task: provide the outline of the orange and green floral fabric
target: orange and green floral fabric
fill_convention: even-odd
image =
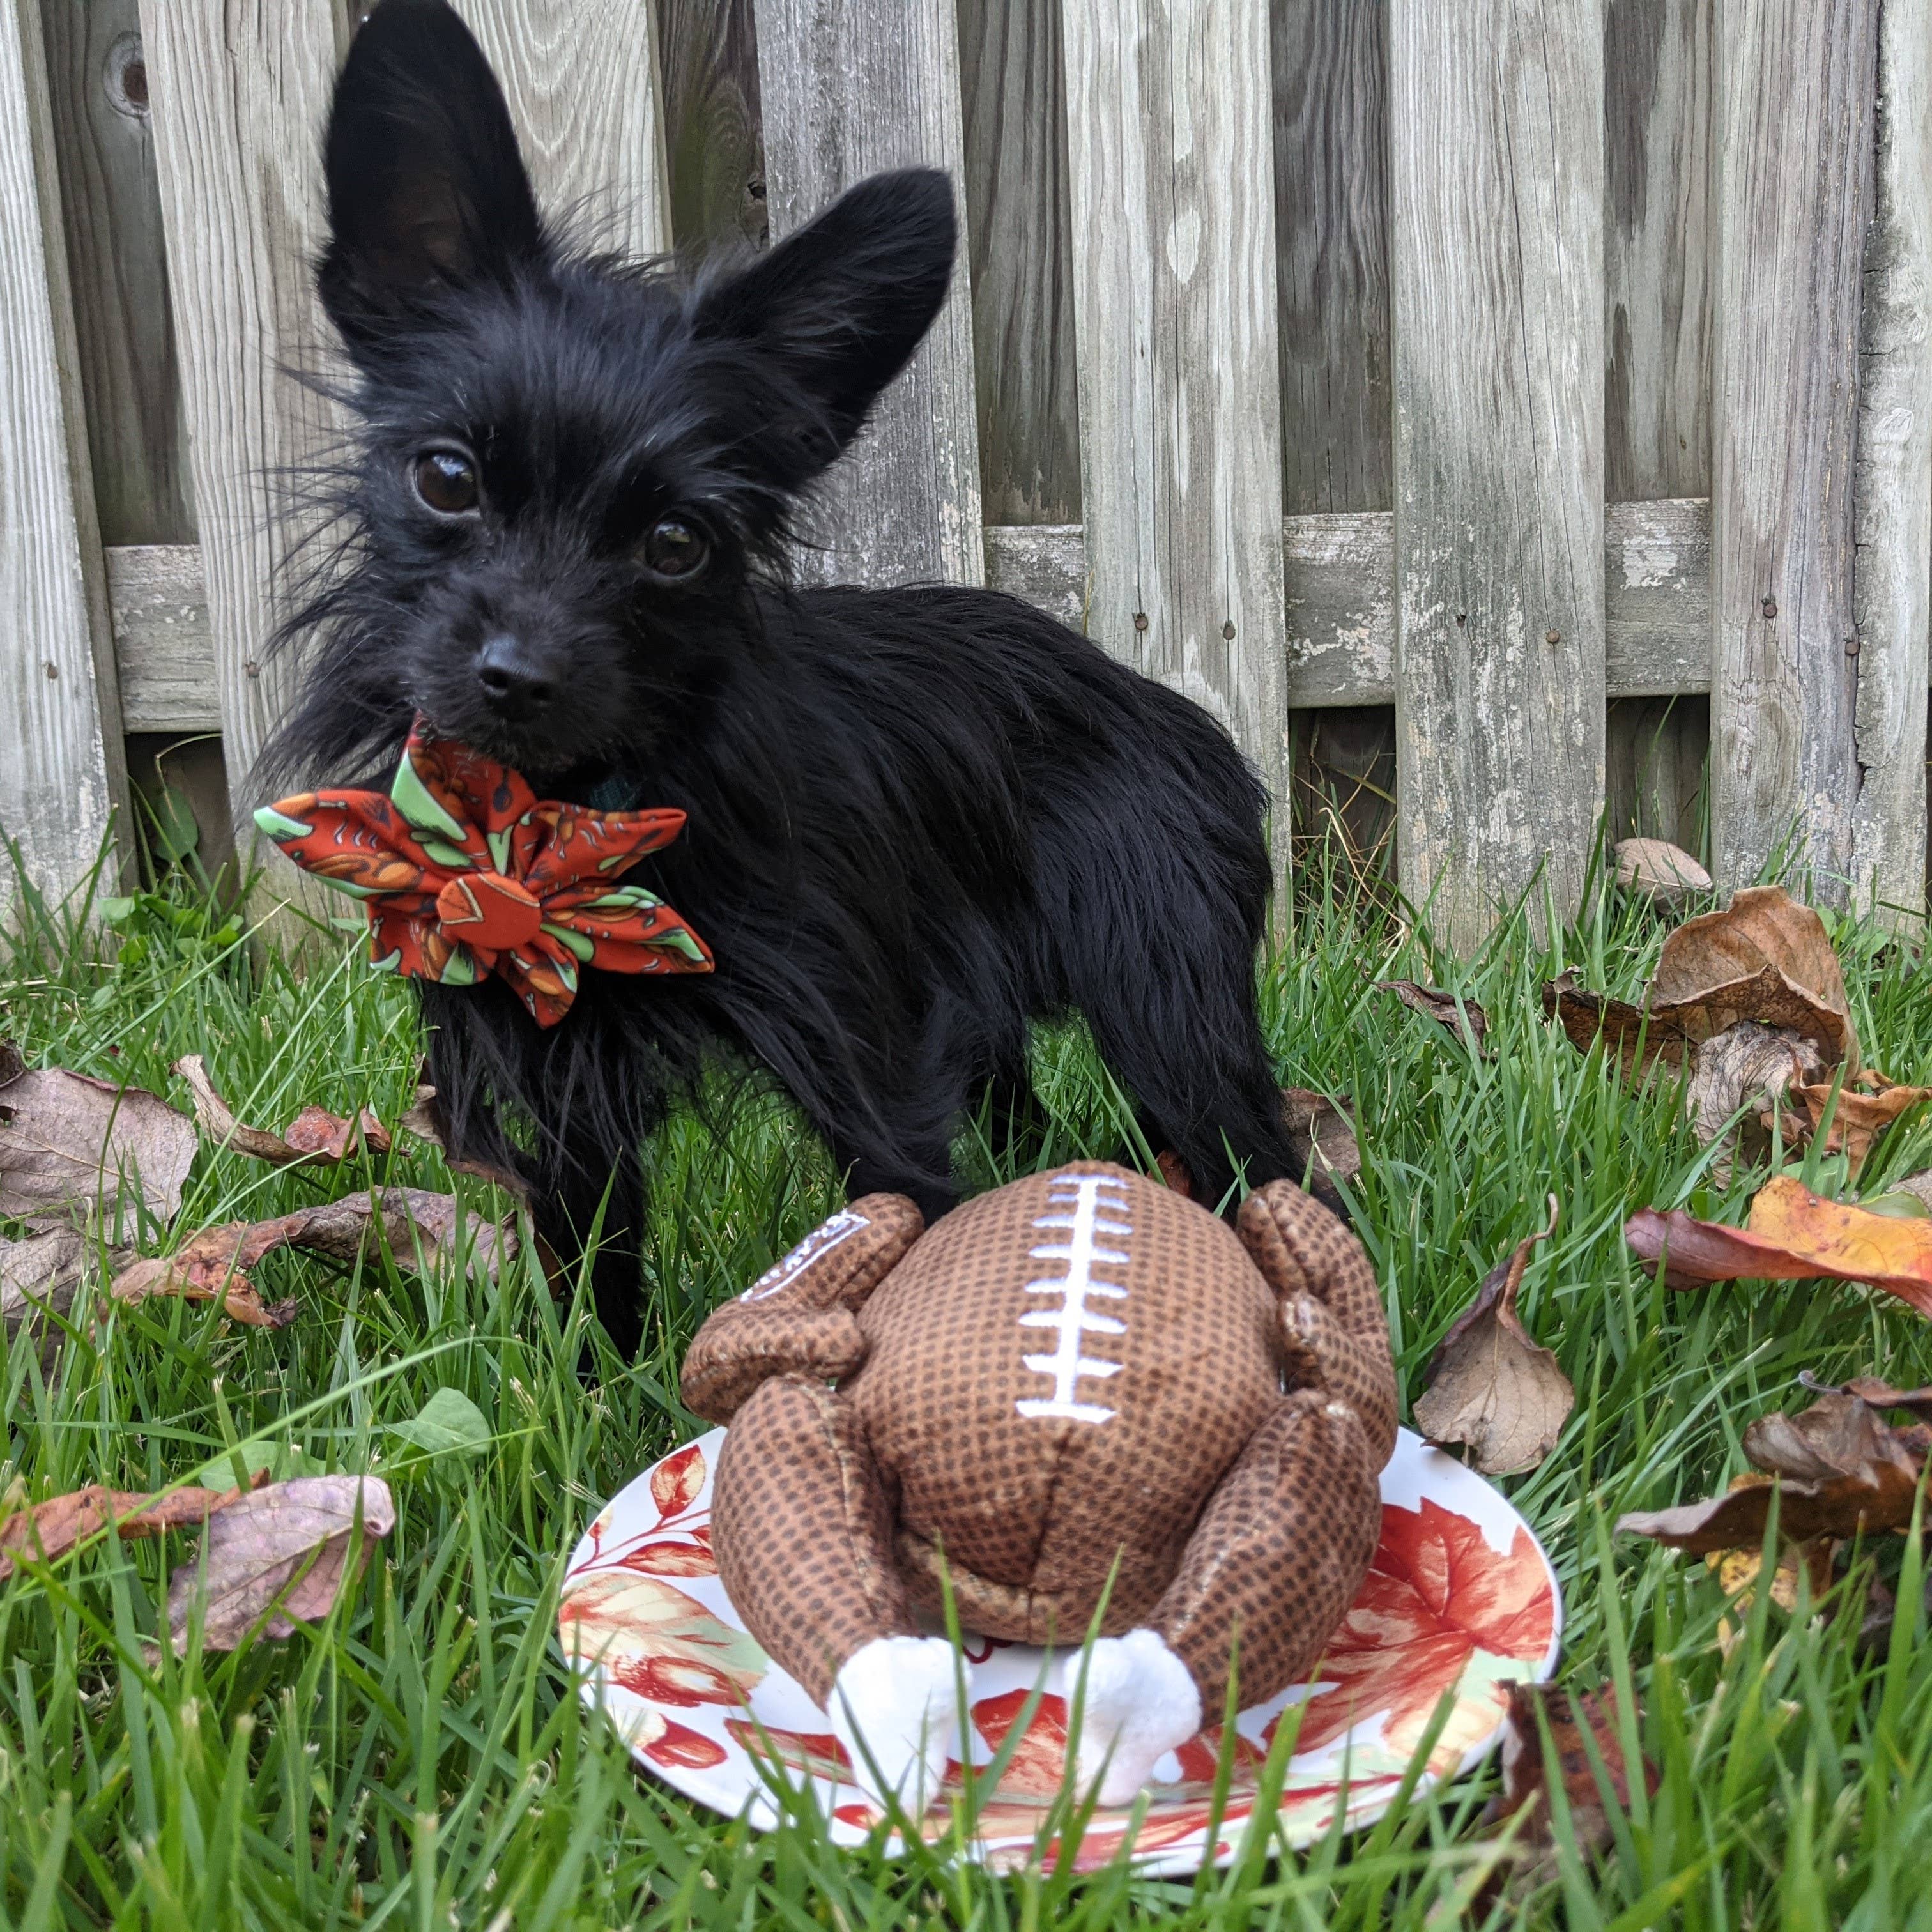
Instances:
[[[256,824],[296,865],[367,904],[375,967],[454,986],[472,984],[493,971],[510,983],[541,1027],[553,1026],[570,1008],[583,966],[631,974],[710,971],[710,950],[674,910],[641,885],[616,883],[639,860],[676,838],[686,815],[675,809],[598,812],[571,803],[538,800],[520,775],[460,745],[430,739],[417,719],[390,794],[343,789],[297,795],[256,812]]]

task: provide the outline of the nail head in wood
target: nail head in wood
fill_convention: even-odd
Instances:
[[[1145,632],[1149,626],[1149,620],[1145,611],[1136,613],[1133,620],[1134,626],[1137,632]]]

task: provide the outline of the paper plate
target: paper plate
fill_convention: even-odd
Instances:
[[[1404,1430],[1382,1479],[1382,1540],[1369,1576],[1315,1678],[1239,1715],[1231,1789],[1214,1844],[1207,1836],[1222,1727],[1210,1728],[1158,1764],[1137,1832],[1130,1808],[1096,1809],[1072,1856],[1076,1870],[1106,1864],[1132,1834],[1133,1856],[1151,1874],[1184,1874],[1232,1858],[1255,1803],[1258,1777],[1283,1708],[1310,1700],[1280,1802],[1281,1830],[1297,1846],[1321,1837],[1342,1806],[1349,1829],[1370,1824],[1386,1810],[1445,1690],[1455,1701],[1430,1755],[1424,1785],[1478,1762],[1500,1738],[1510,1680],[1546,1681],[1558,1658],[1562,1609],[1556,1576],[1528,1526],[1498,1490],[1460,1463]],[[768,1828],[777,1822],[766,1758],[794,1785],[808,1778],[839,1842],[861,1842],[878,1815],[854,1785],[824,1715],[746,1633],[718,1578],[710,1546],[711,1473],[725,1432],[719,1429],[676,1452],[629,1484],[598,1516],[572,1556],[559,1615],[563,1647],[584,1666],[583,1696],[605,1708],[642,1764],[703,1804]],[[1034,1856],[1044,1808],[1061,1784],[1068,1708],[1067,1656],[976,1637],[970,1640],[973,1762],[990,1760],[1046,1669],[1046,1692],[997,1791],[981,1806],[974,1856],[1005,1866]],[[944,1795],[922,1822],[928,1836],[952,1830],[950,1799]]]

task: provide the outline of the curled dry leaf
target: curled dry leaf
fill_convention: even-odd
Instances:
[[[1789,1094],[1803,1106],[1804,1118],[1787,1126],[1784,1138],[1792,1144],[1802,1144],[1816,1135],[1829,1108],[1832,1120],[1825,1144],[1825,1152],[1845,1154],[1850,1176],[1856,1178],[1878,1136],[1914,1108],[1932,1099],[1932,1088],[1900,1084],[1869,1069],[1839,1090],[1833,1106],[1833,1084],[1829,1079],[1790,1088]]]
[[[1911,1390],[1901,1390],[1876,1377],[1856,1377],[1838,1386],[1822,1383],[1808,1370],[1800,1372],[1799,1379],[1803,1386],[1820,1394],[1850,1395],[1875,1409],[1898,1408],[1910,1413],[1920,1422],[1932,1423],[1932,1385]]]
[[[1614,1838],[1610,1808],[1627,1812],[1630,1802],[1630,1775],[1619,1705],[1614,1688],[1577,1694],[1555,1684],[1510,1684],[1502,1754],[1502,1788],[1484,1816],[1493,1832],[1515,1823],[1508,1858],[1512,1891],[1526,1892],[1547,1882],[1558,1870],[1551,1786],[1561,1786],[1569,1816],[1568,1843],[1586,1857],[1607,1850]],[[1659,1790],[1659,1774],[1646,1757],[1640,1766],[1647,1793]],[[1480,1915],[1494,1901],[1492,1892],[1479,1897],[1473,1909]]]
[[[1544,988],[1544,1006],[1580,1052],[1588,1052],[1600,1036],[1617,1056],[1626,1078],[1634,1078],[1656,1065],[1692,1064],[1691,1115],[1707,1144],[1753,1097],[1774,1107],[1788,1087],[1808,1085],[1843,1064],[1849,1077],[1858,1072],[1860,1053],[1839,964],[1818,914],[1774,886],[1738,891],[1727,908],[1690,920],[1668,936],[1642,1006],[1586,991],[1568,973]],[[1719,1162],[1720,1175],[1728,1173],[1730,1149]]]
[[[1287,1086],[1282,1089],[1282,1117],[1297,1163],[1309,1169],[1312,1180],[1352,1180],[1360,1172],[1361,1163],[1358,1144],[1346,1096],[1338,1102],[1311,1090]]]
[[[86,1237],[77,1228],[62,1226],[15,1242],[0,1237],[0,1320],[4,1321],[9,1340],[20,1326],[48,1312],[64,1315],[70,1306],[81,1277],[88,1245]]]
[[[1850,1075],[1859,1070],[1859,1048],[1838,961],[1817,912],[1791,899],[1779,886],[1740,890],[1726,908],[1687,921],[1666,940],[1648,992],[1648,1006],[1696,1040],[1706,1040],[1743,1020],[1795,1031],[1816,1042],[1828,1066],[1844,1063]]]
[[[525,1180],[514,1172],[489,1162],[459,1156],[451,1151],[447,1120],[434,1086],[427,1081],[428,1065],[425,1062],[412,1106],[398,1120],[398,1130],[437,1148],[452,1172],[473,1175],[501,1188],[524,1207],[530,1205],[530,1190]]]
[[[1769,1480],[1739,1484],[1717,1498],[1656,1512],[1631,1513],[1618,1519],[1618,1532],[1638,1534],[1698,1555],[1762,1545],[1775,1499],[1780,1536],[1789,1543],[1808,1544],[1821,1538],[1839,1540],[1906,1526],[1910,1520],[1924,1464],[1927,1442],[1888,1427],[1863,1401],[1846,1395],[1828,1395],[1798,1415],[1773,1414],[1753,1424],[1744,1438],[1746,1456]]]
[[[198,1526],[245,1493],[234,1487],[220,1491],[190,1486],[154,1494],[116,1492],[100,1485],[89,1485],[75,1492],[53,1498],[10,1516],[0,1526],[0,1582],[13,1575],[15,1552],[30,1553],[44,1561],[58,1557],[111,1525],[123,1540],[150,1537],[168,1528]],[[255,1486],[266,1480],[265,1472]]]
[[[1376,981],[1376,989],[1394,993],[1406,1007],[1435,1021],[1460,1036],[1466,1026],[1468,1034],[1479,1046],[1486,1035],[1487,1022],[1485,1010],[1477,1002],[1437,989],[1424,988],[1411,980]]]
[[[1664,840],[1631,837],[1616,844],[1613,856],[1616,878],[1620,886],[1672,906],[1693,892],[1711,890],[1712,880],[1703,867],[1688,853]]]
[[[192,1301],[220,1298],[228,1318],[247,1325],[279,1329],[294,1322],[298,1306],[293,1298],[266,1304],[246,1270],[262,1254],[286,1242],[273,1234],[279,1224],[233,1222],[196,1232],[170,1256],[137,1259],[115,1275],[110,1290],[114,1300],[135,1306],[152,1296],[173,1294]]]
[[[1552,1352],[1535,1343],[1523,1329],[1515,1309],[1522,1280],[1534,1247],[1554,1232],[1559,1210],[1552,1195],[1547,1226],[1525,1240],[1484,1280],[1474,1300],[1447,1333],[1425,1376],[1426,1391],[1414,1404],[1418,1429],[1432,1443],[1468,1444],[1475,1467],[1486,1475],[1514,1473],[1535,1468],[1552,1450],[1575,1402],[1574,1390]]]
[[[265,1222],[226,1223],[195,1234],[172,1256],[137,1262],[116,1276],[110,1291],[116,1300],[132,1304],[155,1294],[178,1294],[191,1300],[220,1298],[230,1318],[254,1326],[282,1327],[294,1319],[298,1305],[294,1300],[264,1305],[247,1272],[267,1254],[282,1247],[299,1249],[349,1263],[386,1245],[400,1264],[412,1264],[419,1247],[425,1263],[454,1244],[462,1208],[454,1197],[414,1189],[394,1188],[376,1194],[352,1196]],[[492,1270],[514,1255],[514,1240],[508,1228],[479,1221],[469,1217],[472,1256]]]
[[[354,1120],[345,1120],[316,1105],[303,1108],[284,1135],[239,1123],[212,1082],[202,1055],[194,1054],[174,1063],[171,1070],[188,1083],[199,1126],[212,1141],[251,1157],[280,1166],[340,1164],[362,1146],[376,1154],[388,1151],[392,1142],[388,1131],[367,1108]]]
[[[1634,1079],[1659,1063],[1670,1068],[1681,1066],[1694,1051],[1694,1042],[1674,1023],[1629,1003],[1582,988],[1568,971],[1544,986],[1543,998],[1546,1016],[1556,1019],[1577,1051],[1587,1054],[1600,1036],[1627,1079]]]
[[[1752,1162],[1766,1158],[1772,1144],[1764,1110],[1775,1108],[1789,1089],[1823,1072],[1823,1057],[1815,1041],[1789,1029],[1772,1029],[1751,1021],[1741,1021],[1696,1046],[1687,1096],[1688,1109],[1699,1141],[1708,1145],[1730,1126],[1734,1117],[1755,1102],[1737,1124],[1736,1137],[1712,1162],[1712,1174],[1716,1185],[1726,1186],[1732,1177],[1733,1155]]]
[[[211,1520],[200,1558],[176,1569],[170,1581],[167,1610],[171,1636],[177,1649],[184,1648],[190,1622],[198,1608],[205,1648],[232,1651],[254,1631],[274,1639],[292,1635],[297,1622],[310,1623],[328,1614],[347,1578],[351,1546],[359,1534],[361,1562],[394,1525],[394,1506],[387,1484],[379,1478],[338,1475],[292,1479],[268,1485],[228,1505]]]
[[[1817,1196],[1794,1178],[1778,1175],[1754,1197],[1745,1229],[1701,1221],[1683,1210],[1642,1210],[1626,1221],[1626,1242],[1643,1260],[1654,1265],[1662,1258],[1668,1286],[1685,1289],[1737,1279],[1798,1280],[1833,1278],[1864,1282],[1885,1289],[1932,1318],[1932,1220],[1898,1219]]]
[[[0,1088],[0,1216],[17,1218],[40,1228],[96,1213],[115,1226],[140,1203],[160,1221],[170,1220],[179,1208],[183,1186],[197,1145],[193,1123],[150,1092],[118,1086],[60,1069],[17,1072]]]

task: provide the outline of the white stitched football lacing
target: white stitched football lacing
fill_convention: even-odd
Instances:
[[[1124,1202],[1103,1198],[1102,1190],[1124,1194],[1126,1183],[1114,1175],[1088,1174],[1057,1178],[1049,1186],[1048,1204],[1067,1211],[1048,1214],[1033,1222],[1036,1230],[1066,1230],[1066,1239],[1034,1246],[1029,1252],[1031,1259],[1064,1261],[1064,1275],[1029,1282],[1025,1292],[1058,1295],[1059,1307],[1028,1312],[1019,1317],[1020,1326],[1056,1330],[1058,1343],[1052,1354],[1029,1354],[1022,1358],[1028,1370],[1053,1378],[1052,1396],[1018,1400],[1016,1408],[1022,1417],[1055,1417],[1098,1425],[1118,1412],[1099,1403],[1076,1400],[1076,1383],[1082,1378],[1106,1379],[1118,1373],[1121,1364],[1086,1358],[1080,1352],[1082,1333],[1122,1334],[1126,1322],[1088,1306],[1089,1299],[1124,1300],[1129,1292],[1124,1286],[1094,1276],[1094,1268],[1124,1268],[1130,1258],[1124,1246],[1102,1246],[1096,1236],[1123,1243],[1133,1232],[1130,1224],[1114,1216],[1124,1211]]]

